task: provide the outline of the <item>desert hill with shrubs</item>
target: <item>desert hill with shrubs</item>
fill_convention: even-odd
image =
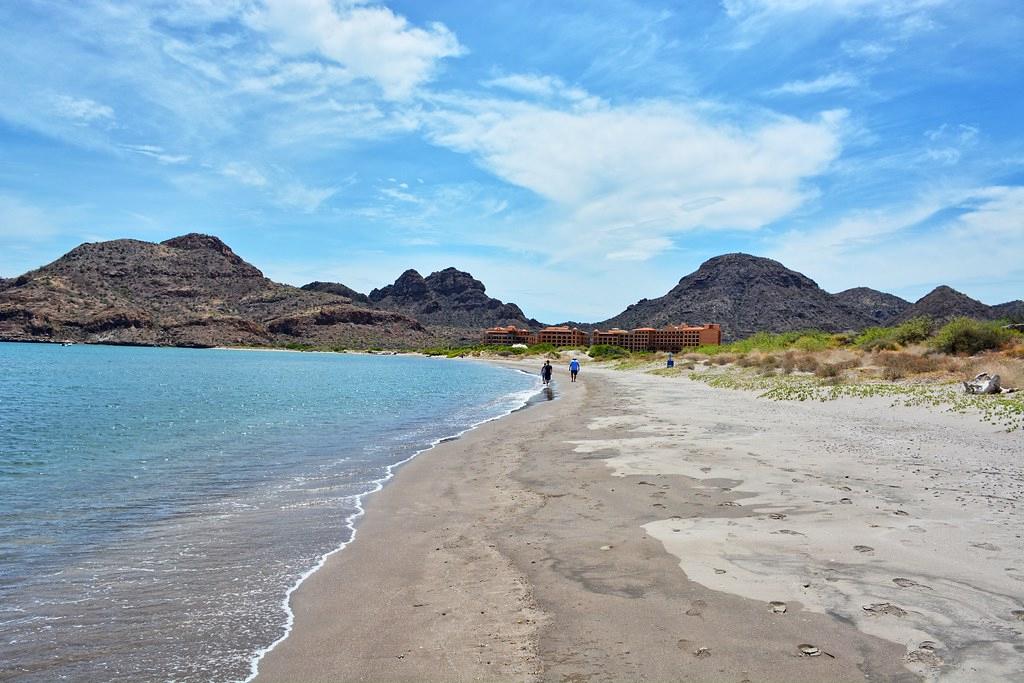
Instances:
[[[0,291],[0,339],[11,341],[67,340],[94,343],[185,346],[199,347],[229,344],[264,345],[363,345],[384,342],[397,346],[420,346],[431,337],[418,321],[406,315],[354,305],[350,299],[330,293],[303,290],[268,280],[258,268],[244,261],[216,237],[190,233],[158,243],[126,239],[82,244],[52,263],[18,277]]]
[[[947,286],[940,286],[913,304],[893,295],[864,287],[853,288],[834,294],[828,293],[806,276],[770,259],[739,253],[715,257],[705,262],[694,272],[682,278],[676,286],[663,296],[653,299],[642,299],[616,316],[597,324],[601,328],[613,326],[626,329],[645,326],[657,327],[680,322],[695,324],[717,322],[722,325],[723,339],[727,341],[742,339],[758,332],[776,333],[811,328],[832,332],[857,331],[880,325],[896,325],[920,317],[927,317],[941,323],[959,317],[992,320],[1024,313],[1024,301],[1015,301],[990,307]]]
[[[773,260],[741,253],[717,256],[703,263],[695,272],[683,277],[675,287],[661,297],[641,300],[616,316],[597,324],[602,327],[634,328],[644,326],[656,327],[683,322],[697,324],[714,321],[721,324],[725,341],[741,339],[761,331],[775,332],[811,328],[835,331],[863,329],[877,322],[862,307],[846,303],[819,287],[813,280]]]

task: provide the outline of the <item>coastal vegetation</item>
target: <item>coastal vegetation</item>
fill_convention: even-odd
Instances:
[[[495,356],[504,358],[511,357],[551,356],[557,358],[560,348],[551,344],[519,345],[496,345],[478,344],[476,345],[465,345],[437,346],[420,349],[419,353],[429,356],[441,356],[450,358]]]
[[[838,334],[812,330],[776,334],[758,333],[739,341],[714,347],[701,347],[677,356],[674,368],[667,367],[667,354],[625,352],[615,358],[594,358],[617,370],[642,370],[667,377],[686,377],[720,388],[754,391],[770,400],[825,401],[848,397],[887,397],[896,405],[935,407],[955,412],[978,414],[985,421],[1012,431],[1024,428],[1024,391],[997,395],[967,395],[960,383],[982,372],[1000,375],[1003,386],[1024,389],[1024,334],[999,322],[957,318],[937,327],[930,320],[919,316],[892,328],[870,328],[858,334]]]

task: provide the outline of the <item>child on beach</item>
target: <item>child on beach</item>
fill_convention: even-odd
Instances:
[[[551,380],[553,369],[549,361],[545,361],[544,365],[542,366],[541,373],[542,379],[544,384],[547,385]]]
[[[571,382],[576,382],[577,375],[580,369],[580,365],[579,361],[574,357],[569,364],[569,369],[571,377]]]

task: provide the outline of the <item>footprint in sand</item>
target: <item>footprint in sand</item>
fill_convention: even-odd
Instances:
[[[691,607],[684,613],[688,616],[694,616],[699,617],[703,615],[703,610],[706,606],[706,602],[702,600],[695,600],[691,605]]]
[[[977,548],[985,550],[994,551],[998,551],[1002,548],[991,543],[985,542],[981,543],[972,543],[971,546]]]
[[[1024,610],[1012,610],[1011,614],[1016,620],[1020,621],[1024,621]]]
[[[778,520],[782,520],[784,519],[788,516],[782,513],[771,513],[767,516],[771,519]]]
[[[866,553],[873,552],[874,548],[870,546],[862,545],[857,545],[853,546],[854,551],[855,550],[862,553]]]
[[[897,585],[903,588],[908,588],[912,587],[923,588],[929,590],[933,590],[929,586],[922,584],[916,582],[906,578],[895,578],[891,580]]]
[[[782,614],[787,612],[787,606],[785,602],[779,601],[772,601],[768,603],[768,604],[772,612],[776,614]]]
[[[906,615],[907,611],[891,603],[886,602],[884,603],[875,603],[862,606],[863,610],[870,613],[880,615],[884,614],[893,616],[902,617]]]
[[[810,644],[801,644],[797,646],[799,651],[803,656],[814,657],[820,656],[821,652],[819,648]]]
[[[698,658],[706,658],[711,656],[711,652],[710,648],[704,647],[700,647],[694,652],[694,656]]]
[[[839,501],[840,504],[851,504],[853,503],[852,499],[843,497]]]
[[[905,660],[912,663],[918,663],[933,667],[939,667],[944,663],[942,658],[935,653],[937,646],[933,641],[924,641],[914,650],[910,652],[905,656]]]
[[[781,529],[776,532],[771,533],[775,533],[787,535],[802,536],[806,535],[802,533],[797,531],[786,529]]]

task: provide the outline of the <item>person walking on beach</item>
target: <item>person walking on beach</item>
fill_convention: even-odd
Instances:
[[[552,376],[553,368],[549,361],[545,361],[544,365],[542,366],[541,373],[542,379],[544,384],[547,385],[551,380]]]
[[[569,364],[569,369],[571,377],[571,382],[576,382],[577,375],[580,369],[580,365],[579,361],[574,357]]]

